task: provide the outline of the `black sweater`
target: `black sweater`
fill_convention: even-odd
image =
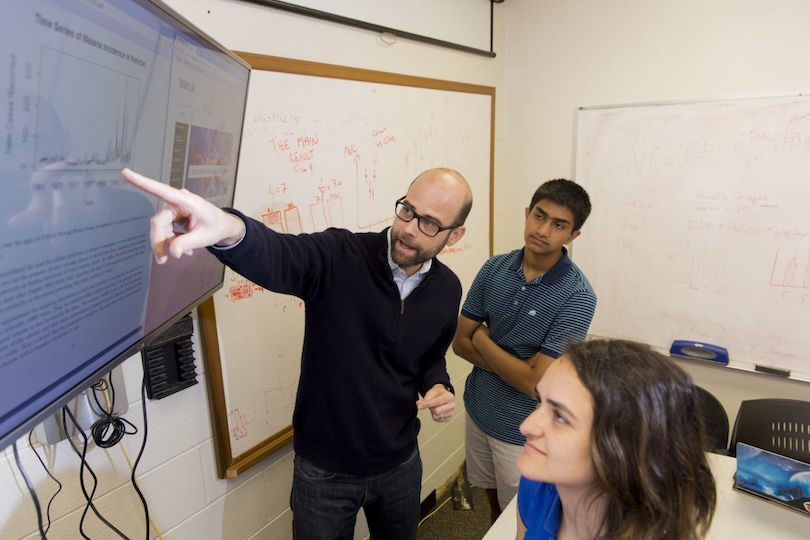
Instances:
[[[279,234],[234,210],[229,210],[246,221],[247,236],[231,250],[209,250],[239,274],[272,291],[297,296],[306,302],[305,328],[300,377],[293,420],[295,453],[327,470],[365,476],[377,475],[404,462],[416,447],[419,428],[415,401],[435,384],[449,384],[444,355],[455,333],[462,288],[456,275],[436,259],[421,285],[402,302],[387,262],[387,233],[355,233],[340,229],[300,235]]]

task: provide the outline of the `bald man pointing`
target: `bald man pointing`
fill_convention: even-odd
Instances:
[[[449,422],[455,410],[454,394],[445,365],[445,353],[455,334],[462,288],[456,275],[435,257],[444,247],[456,244],[465,233],[464,223],[472,204],[472,193],[466,180],[455,170],[439,168],[425,171],[414,180],[403,197],[396,201],[392,226],[379,233],[356,233],[340,229],[297,235],[280,234],[234,209],[220,209],[186,190],[179,190],[126,169],[121,173],[129,183],[162,199],[164,207],[152,218],[151,241],[159,265],[204,247],[236,272],[266,289],[299,297],[306,302],[305,333],[297,398],[293,417],[295,468],[291,499],[295,540],[352,539],[357,513],[364,507],[372,538],[415,540],[419,517],[422,466],[417,443],[419,428],[417,409],[429,409],[435,422]]]

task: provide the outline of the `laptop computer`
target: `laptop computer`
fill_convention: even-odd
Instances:
[[[810,464],[799,461],[768,451],[742,443],[736,443],[737,462],[734,489],[751,494],[776,504],[810,516]]]

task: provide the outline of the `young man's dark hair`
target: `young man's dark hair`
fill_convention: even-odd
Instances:
[[[579,231],[584,224],[591,211],[591,205],[589,197],[586,191],[578,184],[570,180],[560,178],[547,181],[540,186],[535,192],[528,208],[532,209],[539,200],[548,200],[556,204],[569,208],[574,215],[573,231]]]

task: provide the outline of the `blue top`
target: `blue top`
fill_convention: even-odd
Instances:
[[[518,489],[517,501],[519,515],[527,530],[523,540],[556,540],[559,531],[561,518],[561,503],[556,487],[552,484],[533,481],[521,476]]]
[[[522,268],[523,249],[492,257],[482,267],[469,290],[461,312],[465,317],[489,325],[491,339],[504,350],[525,361],[539,351],[553,358],[560,356],[570,340],[581,341],[585,338],[596,308],[596,296],[586,277],[567,255],[567,250],[562,248],[563,256],[549,271],[527,283]],[[470,416],[485,433],[507,443],[522,445],[526,439],[519,433],[519,425],[536,407],[534,399],[516,389],[491,372],[474,366],[466,382],[464,397],[466,409]]]

